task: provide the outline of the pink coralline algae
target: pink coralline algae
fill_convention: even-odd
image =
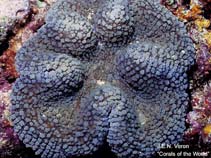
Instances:
[[[207,45],[203,44],[201,44],[199,49],[198,50],[197,57],[198,71],[204,74],[209,74],[211,71],[211,55],[210,50]]]
[[[17,136],[14,132],[13,128],[9,119],[9,111],[10,105],[9,96],[11,92],[11,84],[10,84],[5,80],[1,77],[1,71],[0,74],[0,157],[3,157],[8,155],[10,153],[6,153],[8,152],[15,148],[16,148],[16,146],[20,144],[20,142]]]
[[[200,135],[204,143],[208,143],[211,142],[211,82],[210,82],[206,84],[202,87],[202,88],[195,91],[192,95],[192,105],[193,111],[189,112],[188,116],[187,117],[187,122],[190,124],[190,128],[187,130],[186,135],[186,136],[191,137],[198,135]]]

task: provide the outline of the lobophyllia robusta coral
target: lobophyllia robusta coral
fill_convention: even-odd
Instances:
[[[15,130],[26,146],[30,147],[44,158],[52,158],[77,156],[90,154],[97,150],[106,140],[114,153],[121,157],[147,157],[158,151],[160,143],[171,144],[178,143],[182,138],[185,127],[185,117],[189,99],[187,94],[188,84],[187,72],[194,63],[195,52],[193,44],[186,31],[186,26],[156,0],[110,0],[106,1],[100,0],[62,0],[55,3],[46,16],[46,24],[39,29],[35,36],[28,40],[19,51],[16,58],[16,66],[20,76],[14,84],[11,99],[12,104],[11,117]]]

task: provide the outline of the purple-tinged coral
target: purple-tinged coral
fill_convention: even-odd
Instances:
[[[149,156],[159,150],[159,143],[174,144],[181,140],[185,127],[185,117],[188,104],[188,96],[187,92],[188,85],[187,72],[194,63],[195,52],[192,41],[187,34],[184,24],[182,23],[155,0],[110,0],[105,2],[100,0],[82,0],[78,1],[70,0],[62,0],[55,3],[46,16],[46,22],[30,40],[25,43],[16,56],[16,67],[20,74],[13,87],[11,98],[12,105],[11,112],[11,119],[20,139],[37,154],[44,158],[48,157],[52,158],[78,156],[90,154],[99,149],[102,144],[106,140],[114,153],[120,157],[142,157]]]

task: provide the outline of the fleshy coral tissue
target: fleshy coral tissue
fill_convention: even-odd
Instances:
[[[188,86],[187,72],[194,63],[195,53],[192,41],[188,35],[184,24],[156,0],[111,0],[107,1],[99,0],[61,0],[56,2],[48,12],[45,20],[46,22],[31,39],[26,42],[18,52],[16,58],[16,67],[20,75],[12,88],[11,101],[11,118],[16,132],[25,145],[32,148],[36,154],[44,158],[52,158],[77,156],[91,154],[99,148],[106,140],[114,153],[119,157],[143,157],[152,155],[159,150],[158,144],[174,144],[180,142],[185,129],[185,118],[189,100],[187,92]]]

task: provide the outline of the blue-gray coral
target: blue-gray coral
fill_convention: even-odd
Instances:
[[[132,9],[130,5],[124,0],[119,0],[117,1],[109,1],[105,3],[99,8],[95,18],[95,25],[96,34],[100,41],[106,44],[110,43],[115,44],[123,44],[127,42],[129,37],[134,33],[134,14]]]
[[[97,0],[62,0],[55,3],[46,16],[46,24],[39,29],[36,35],[27,41],[19,51],[16,58],[16,66],[20,76],[14,84],[11,99],[12,104],[11,117],[15,130],[23,142],[44,158],[48,157],[52,158],[77,156],[90,154],[97,150],[106,140],[114,153],[121,157],[143,157],[150,156],[160,149],[158,147],[161,143],[172,144],[178,143],[181,139],[185,128],[185,116],[188,103],[188,83],[187,72],[194,63],[194,50],[192,41],[188,36],[184,25],[174,16],[155,0],[111,0],[107,1]]]

